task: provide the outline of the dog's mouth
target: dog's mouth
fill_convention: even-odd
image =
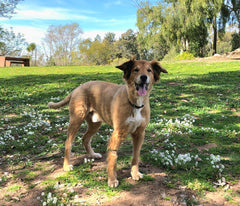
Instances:
[[[149,84],[147,83],[141,83],[139,84],[135,83],[135,86],[139,96],[145,96],[147,92]]]

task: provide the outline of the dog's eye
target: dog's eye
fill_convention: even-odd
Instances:
[[[152,70],[151,69],[147,69],[148,72],[152,72]]]
[[[135,68],[137,69],[134,69],[134,72],[139,72],[139,69]]]

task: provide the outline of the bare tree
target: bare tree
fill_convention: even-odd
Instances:
[[[72,23],[74,24],[69,24],[56,26],[52,25],[48,28],[47,32],[43,41],[44,50],[48,61],[55,65],[71,65],[73,61],[73,56],[74,51],[78,48],[78,45],[80,41],[80,35],[82,31],[77,23]]]

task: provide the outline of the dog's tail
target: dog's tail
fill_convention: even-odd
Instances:
[[[62,101],[56,103],[52,102],[49,102],[48,105],[49,108],[56,109],[66,105],[67,104],[68,104],[71,98],[71,94],[69,94],[69,95],[65,97]]]

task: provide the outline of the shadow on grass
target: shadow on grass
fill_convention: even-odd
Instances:
[[[10,79],[0,79],[1,97],[0,96],[1,105],[8,105],[11,107],[19,106],[19,104],[44,104],[44,102],[47,104],[51,97],[59,97],[63,98],[65,96],[81,84],[90,80],[111,81],[119,83],[124,83],[121,77],[121,73],[105,73],[103,74],[97,73],[95,74],[90,74],[84,75],[80,74],[52,75],[27,75],[14,77]]]

